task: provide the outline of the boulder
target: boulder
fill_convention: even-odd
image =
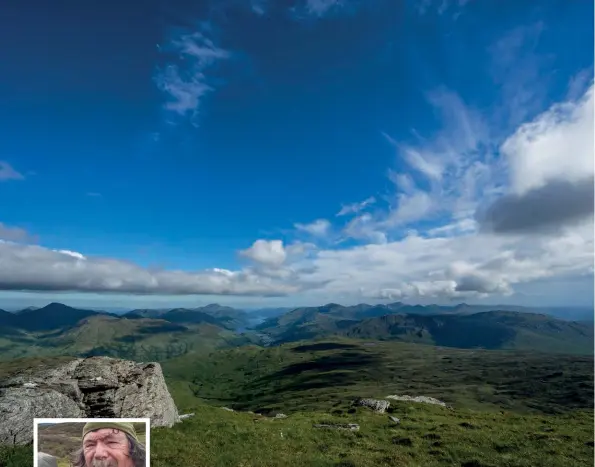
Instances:
[[[385,398],[400,401],[413,402],[420,403],[424,403],[443,406],[443,407],[447,407],[446,403],[432,397],[422,396],[416,396],[414,397],[406,395],[390,395]]]
[[[58,467],[57,458],[51,455],[42,452],[38,452],[38,461],[37,466],[40,467]]]
[[[390,402],[385,400],[371,399],[358,399],[357,404],[364,407],[368,407],[378,413],[383,413],[390,407]]]
[[[284,419],[288,417],[286,414],[281,413],[277,413],[274,418],[279,419]]]
[[[151,426],[171,426],[180,420],[177,409],[166,385],[160,365],[156,363],[141,363],[105,357],[91,357],[83,359],[77,359],[53,368],[45,368],[34,371],[23,371],[0,383],[0,444],[27,444],[33,441],[33,418],[151,418]]]
[[[400,424],[400,419],[396,417],[392,416],[390,416],[388,417],[391,422],[395,424]]]

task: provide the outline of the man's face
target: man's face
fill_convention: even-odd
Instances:
[[[88,433],[83,440],[83,451],[87,467],[133,467],[133,463],[129,456],[129,444],[125,433],[121,431],[110,428],[104,428]]]

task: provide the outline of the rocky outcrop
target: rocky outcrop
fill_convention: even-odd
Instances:
[[[443,407],[447,407],[446,403],[437,399],[431,397],[421,396],[416,396],[414,397],[406,395],[398,396],[400,395],[390,395],[385,398],[400,401],[413,402],[420,403],[424,403],[443,406]]]
[[[152,426],[171,426],[180,420],[175,404],[167,388],[160,365],[156,363],[140,363],[104,357],[93,357],[84,359],[77,359],[54,368],[32,372],[23,371],[0,383],[0,444],[26,444],[32,442],[34,418],[150,418]]]
[[[365,398],[363,399],[359,399],[356,401],[357,405],[370,408],[371,409],[378,413],[383,413],[390,407],[390,402],[383,400]]]
[[[38,462],[37,466],[40,467],[58,467],[57,460],[57,458],[51,455],[42,452],[38,452]]]

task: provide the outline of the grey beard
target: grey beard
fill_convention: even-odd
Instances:
[[[91,465],[88,467],[118,467],[117,462],[113,460],[105,459],[107,460],[92,460]]]

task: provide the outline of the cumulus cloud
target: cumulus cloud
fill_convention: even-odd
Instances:
[[[166,67],[158,72],[155,79],[157,86],[167,96],[166,109],[180,116],[190,115],[194,117],[199,113],[203,98],[213,91],[214,87],[209,78],[209,72],[220,62],[231,57],[230,52],[218,46],[212,38],[208,37],[208,28],[202,28],[205,30],[182,34],[159,49],[172,57]]]
[[[510,188],[513,193],[521,195],[533,189],[542,187],[552,180],[561,180],[573,183],[592,177],[594,173],[594,155],[593,151],[594,131],[594,88],[593,83],[578,101],[556,104],[532,121],[523,125],[501,145],[501,152],[507,159],[510,169]]]
[[[265,240],[259,239],[253,243],[253,244],[250,248],[240,251],[239,254],[244,257],[248,258],[257,263],[271,267],[280,267],[286,261],[287,253],[281,240]]]
[[[11,166],[8,162],[4,161],[0,161],[0,181],[17,180],[24,180],[25,177]]]
[[[553,181],[543,186],[524,193],[520,195],[510,195],[500,198],[479,216],[482,227],[497,233],[507,233],[549,231],[571,223],[575,223],[593,216],[595,191],[594,187],[595,179],[591,177],[574,184],[567,181]]]
[[[233,271],[218,268],[197,272],[162,270],[149,270],[129,262],[108,258],[91,258],[77,252],[64,250],[58,251],[38,246],[0,241],[0,290],[104,292],[139,294],[158,294],[177,295],[198,294],[278,296],[297,292],[300,286],[257,274],[249,270]]]
[[[36,241],[36,237],[31,235],[23,228],[15,227],[8,226],[0,222],[0,240],[6,240],[14,242],[32,242]]]
[[[593,145],[594,137],[594,89],[592,83],[583,96],[575,100],[555,105],[530,122],[523,125],[501,145],[501,154],[507,158],[510,178],[508,193],[478,213],[478,218],[483,228],[499,233],[549,231],[593,216],[595,170]]]

